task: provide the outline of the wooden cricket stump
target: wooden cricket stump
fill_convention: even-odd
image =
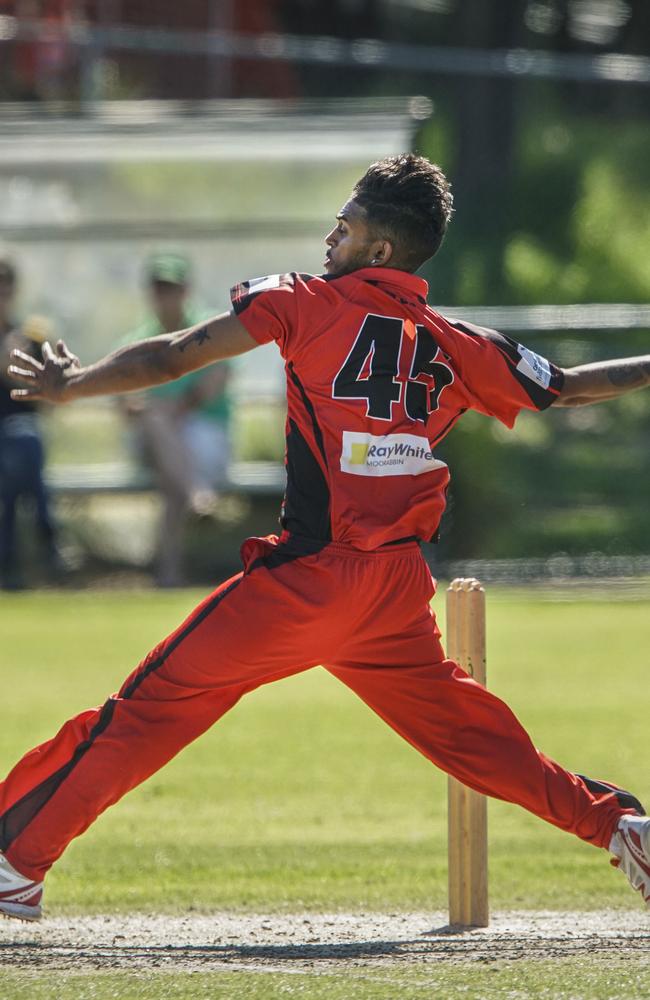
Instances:
[[[487,799],[450,776],[448,783],[448,865],[449,925],[485,927],[489,922],[487,856]],[[446,655],[457,662],[478,682],[486,684],[485,593],[477,579],[458,578],[452,581],[447,592],[446,613]]]

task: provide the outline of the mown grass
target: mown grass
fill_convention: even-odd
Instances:
[[[265,911],[308,909],[443,909],[446,904],[446,780],[330,676],[319,669],[252,693],[200,740],[106,814],[70,848],[48,878],[48,912],[173,911],[231,908]],[[650,778],[645,757],[650,696],[647,680],[649,619],[643,601],[602,602],[585,599],[566,603],[540,602],[532,593],[493,590],[488,597],[488,684],[512,705],[542,749],[573,769],[620,782],[650,801]],[[0,772],[5,773],[19,754],[48,737],[68,715],[104,700],[151,645],[176,624],[200,597],[197,593],[33,593],[1,598],[2,724],[0,728]],[[639,907],[622,876],[609,869],[605,855],[507,804],[490,804],[490,895],[493,908],[565,908]]]
[[[605,961],[599,958],[570,958],[554,962],[508,962],[423,965],[417,968],[391,967],[368,969],[356,968],[334,973],[221,972],[205,973],[126,972],[56,973],[56,994],[52,992],[52,975],[3,972],[4,997],[16,1000],[91,1000],[273,1000],[284,1000],[291,997],[313,1000],[426,1000],[433,997],[442,1000],[529,1000],[639,1000],[650,995],[650,966],[647,959],[620,957]]]

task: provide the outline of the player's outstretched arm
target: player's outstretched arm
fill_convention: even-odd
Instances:
[[[594,363],[564,370],[564,385],[554,405],[565,406],[577,406],[610,400],[631,391],[650,386],[650,356],[642,356]]]
[[[55,351],[45,341],[42,362],[18,350],[12,352],[8,375],[22,387],[12,390],[13,399],[42,400],[54,403],[63,403],[90,396],[117,394],[150,387],[170,381],[217,361],[247,352],[258,345],[233,313],[225,313],[188,329],[137,342],[112,353],[85,368],[60,340]]]

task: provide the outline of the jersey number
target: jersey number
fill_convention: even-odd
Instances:
[[[453,371],[445,364],[434,359],[440,350],[426,327],[416,325],[416,345],[410,372],[406,376],[399,368],[402,358],[403,320],[369,314],[365,319],[353,347],[333,383],[332,396],[337,399],[364,399],[367,403],[366,415],[376,419],[391,420],[393,404],[399,402],[405,383],[404,406],[409,419],[426,422],[430,413],[438,409],[440,397],[445,387],[453,382]]]

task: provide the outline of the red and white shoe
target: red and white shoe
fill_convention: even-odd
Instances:
[[[633,888],[640,891],[646,905],[650,908],[650,818],[644,816],[624,815],[620,820],[610,844],[610,851],[614,856],[610,863],[624,872]]]
[[[43,890],[43,883],[33,881],[21,875],[15,870],[2,853],[0,853],[0,915],[25,920],[39,920],[42,915],[41,901]]]

